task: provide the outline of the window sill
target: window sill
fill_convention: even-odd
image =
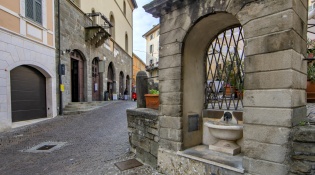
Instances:
[[[31,24],[43,30],[48,31],[48,29],[43,26],[43,25],[32,20],[28,18],[21,15],[20,14],[21,19],[22,19]]]

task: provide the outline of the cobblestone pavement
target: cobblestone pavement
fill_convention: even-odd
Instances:
[[[76,174],[74,175],[123,174],[157,174],[155,170],[146,165],[121,172],[113,163],[135,157],[128,152],[129,147],[127,127],[126,108],[136,108],[136,102],[118,101],[90,112],[83,114],[55,117],[54,119],[48,120],[29,126],[14,129],[12,131],[0,134],[0,175],[33,175],[42,174],[61,175],[65,174],[69,175]],[[49,153],[32,153],[24,151],[43,142],[50,142],[67,142],[61,148]]]

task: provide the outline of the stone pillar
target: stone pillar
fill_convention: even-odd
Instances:
[[[148,85],[147,80],[148,82],[148,77],[146,73],[147,72],[141,71],[140,70],[137,74],[136,81],[136,86],[137,102],[137,107],[140,108],[144,108],[146,107],[146,103],[144,95],[147,94],[148,94]]]
[[[306,51],[307,8],[307,0],[280,0],[276,3],[267,0],[261,3],[254,3],[244,7],[238,15],[243,25],[246,42],[245,52],[246,56],[245,61],[245,83],[244,106],[244,130],[243,134],[244,140],[244,147],[241,151],[244,153],[243,166],[246,172],[250,174],[276,174],[281,175],[288,174],[290,168],[289,164],[290,160],[289,156],[291,151],[290,134],[293,126],[300,120],[306,116],[306,62],[301,61]],[[256,10],[255,14],[251,13],[254,8],[265,9],[263,10]]]

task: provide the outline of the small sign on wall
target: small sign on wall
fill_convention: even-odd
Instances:
[[[98,83],[95,83],[94,86],[94,91],[98,91]]]
[[[63,92],[64,92],[64,84],[60,84],[60,91]]]
[[[188,132],[198,131],[199,129],[199,114],[194,113],[190,113],[189,115],[188,113]]]

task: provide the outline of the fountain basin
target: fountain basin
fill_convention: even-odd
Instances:
[[[241,153],[241,148],[237,143],[236,145],[236,140],[241,139],[243,136],[243,126],[238,124],[238,122],[231,112],[225,112],[224,114],[218,122],[214,121],[209,121],[204,123],[205,127],[207,127],[211,135],[218,139],[219,141],[212,145],[209,145],[209,149],[212,150],[229,154],[234,155]]]
[[[242,138],[243,134],[243,126],[239,125],[230,124],[226,124],[222,122],[215,122],[209,121],[203,124],[208,128],[211,134],[212,135],[216,138],[222,140],[227,140],[234,141],[239,139]]]

